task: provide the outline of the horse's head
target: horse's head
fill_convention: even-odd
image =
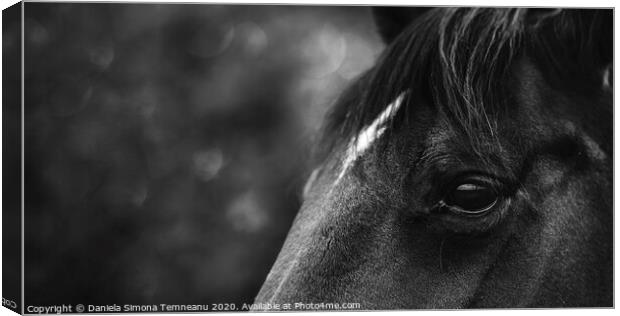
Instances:
[[[559,306],[612,306],[612,171],[611,10],[557,10],[440,8],[405,14],[402,8],[394,18],[377,17],[387,48],[375,67],[344,93],[328,118],[321,145],[320,161],[305,186],[304,201],[281,252],[255,302],[260,303],[361,303],[361,309]],[[382,8],[379,15],[394,11]]]

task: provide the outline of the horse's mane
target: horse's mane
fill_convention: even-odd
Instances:
[[[344,92],[327,117],[320,142],[323,154],[331,152],[334,146],[355,136],[403,92],[407,90],[407,96],[394,119],[390,121],[392,125],[408,121],[413,111],[412,100],[423,100],[447,114],[451,121],[474,141],[480,133],[493,133],[495,127],[488,117],[489,112],[507,105],[510,95],[509,70],[518,57],[526,55],[541,71],[549,83],[572,87],[583,92],[593,91],[602,84],[600,73],[606,62],[603,54],[611,53],[612,37],[601,39],[603,35],[598,33],[603,26],[610,30],[613,22],[598,10],[552,10],[469,8],[434,8],[412,22],[386,49],[374,67],[362,76]]]

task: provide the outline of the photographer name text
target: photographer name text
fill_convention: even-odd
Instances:
[[[26,312],[30,314],[54,314],[77,313],[115,313],[138,312],[194,312],[217,311],[248,311],[252,310],[273,311],[300,310],[330,310],[353,309],[360,309],[360,303],[299,303],[271,304],[258,303],[237,305],[232,303],[192,304],[185,305],[181,304],[113,304],[109,305],[77,304],[76,305],[68,304],[45,306],[36,306],[30,305],[26,307]]]

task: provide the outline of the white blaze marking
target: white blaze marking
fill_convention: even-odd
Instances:
[[[315,169],[314,169],[306,182],[303,189],[303,197],[307,197],[307,196],[315,181],[321,168],[320,167]]]
[[[335,186],[344,176],[348,170],[353,164],[385,131],[386,127],[384,126],[386,122],[393,117],[400,107],[404,97],[404,93],[401,93],[396,100],[389,104],[369,126],[365,127],[356,137],[350,140],[340,174],[334,183]]]

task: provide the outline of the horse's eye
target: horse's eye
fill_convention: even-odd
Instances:
[[[444,203],[454,208],[458,213],[462,213],[466,215],[482,215],[491,209],[498,202],[498,193],[491,185],[480,183],[461,183],[453,188],[448,194],[444,200]]]

